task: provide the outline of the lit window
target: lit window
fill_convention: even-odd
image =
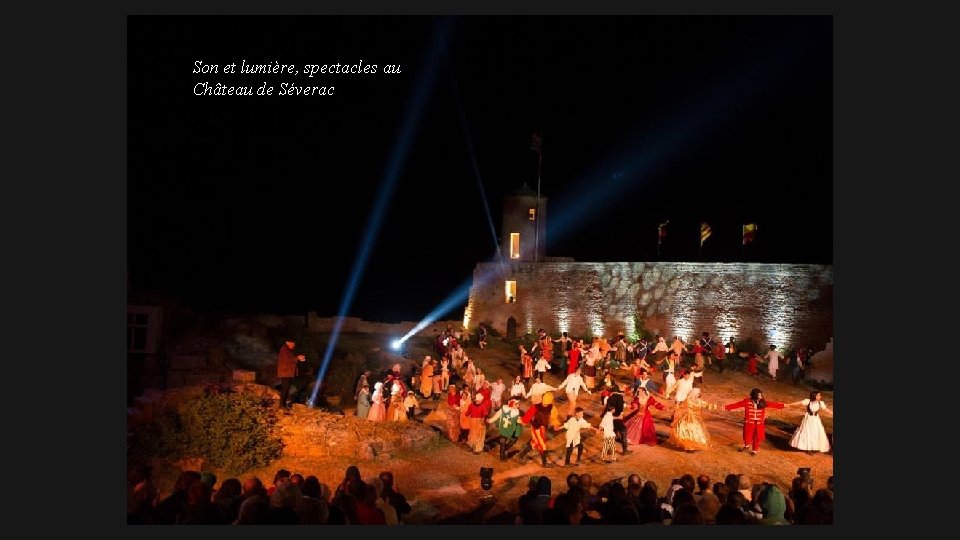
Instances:
[[[510,233],[510,259],[520,259],[520,233]]]
[[[516,299],[516,281],[505,281],[505,303],[513,303]]]
[[[528,211],[529,215],[529,220],[531,221],[535,221],[536,219],[536,209],[531,207]]]

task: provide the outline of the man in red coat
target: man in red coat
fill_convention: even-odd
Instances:
[[[743,446],[738,451],[742,452],[752,446],[751,455],[756,455],[761,443],[764,439],[765,413],[766,408],[782,409],[785,405],[784,403],[764,400],[760,388],[755,388],[750,391],[750,396],[739,401],[725,406],[726,411],[741,408],[745,408],[743,439]]]
[[[280,397],[280,403],[282,407],[288,407],[287,399],[288,399],[291,381],[296,375],[297,363],[305,361],[305,354],[295,355],[293,350],[297,344],[293,341],[285,341],[278,354],[277,375],[281,382]]]

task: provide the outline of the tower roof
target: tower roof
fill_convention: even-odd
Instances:
[[[537,197],[537,192],[530,187],[526,182],[523,182],[520,187],[513,192],[508,195],[515,196],[530,196]]]

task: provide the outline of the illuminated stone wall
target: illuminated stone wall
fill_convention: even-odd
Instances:
[[[678,262],[628,263],[545,262],[508,264],[480,263],[476,268],[463,323],[473,330],[481,320],[490,323],[498,332],[505,333],[508,318],[515,317],[519,335],[542,327],[555,336],[564,330],[579,338],[597,335],[614,336],[620,332],[635,336],[639,325],[668,337],[678,335],[687,341],[706,331],[725,340],[732,334],[742,339],[751,336],[763,343],[772,343],[782,348],[801,343],[820,349],[833,337],[833,275],[831,266],[742,263],[682,263]],[[505,302],[504,285],[505,280],[517,280],[517,296],[514,303]]]

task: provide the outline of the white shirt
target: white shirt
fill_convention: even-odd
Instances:
[[[566,431],[565,435],[566,439],[566,447],[577,446],[581,441],[580,430],[586,428],[591,428],[592,426],[585,419],[574,416],[567,420],[563,427]]]
[[[692,378],[689,380],[685,377],[681,378],[677,384],[676,397],[675,396],[676,403],[680,403],[687,399],[688,396],[693,387],[693,383]]]
[[[568,375],[562,383],[558,386],[558,390],[566,388],[567,393],[571,394],[574,396],[578,396],[580,388],[589,392],[589,390],[586,386],[582,376],[576,373],[573,373]]]
[[[497,401],[501,400],[502,395],[506,388],[503,383],[494,382],[490,385],[491,391],[491,401]]]
[[[614,419],[612,411],[605,413],[600,423],[600,428],[603,432],[604,438],[611,438],[615,437],[614,424]]]
[[[511,388],[511,397],[523,397],[526,391],[525,387],[522,382],[516,382]]]
[[[551,369],[549,362],[543,358],[540,358],[537,362],[535,368],[536,371],[543,373]]]
[[[779,352],[775,350],[772,350],[767,353],[766,357],[770,366],[778,367],[779,360],[783,358]]]

